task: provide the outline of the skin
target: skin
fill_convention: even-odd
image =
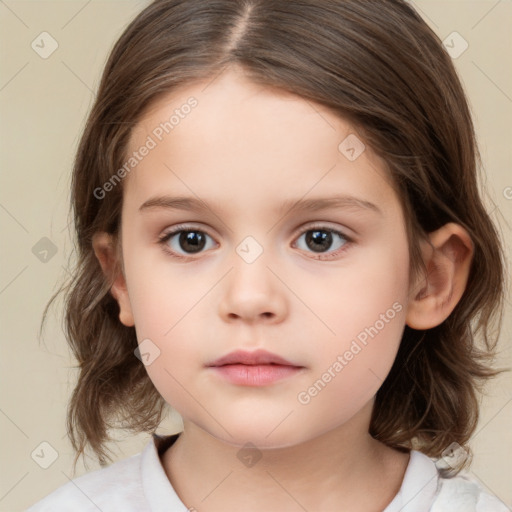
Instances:
[[[161,353],[146,369],[157,390],[183,417],[185,431],[161,459],[164,470],[183,503],[201,512],[226,510],[263,511],[335,510],[357,512],[383,510],[398,492],[410,457],[374,440],[368,433],[374,397],[393,364],[405,324],[422,330],[439,324],[452,312],[466,286],[472,254],[472,242],[463,228],[450,222],[421,244],[429,276],[409,277],[409,251],[402,210],[384,163],[368,148],[352,162],[337,147],[355,128],[325,108],[295,96],[250,83],[239,69],[232,68],[215,79],[176,90],[152,106],[132,132],[128,154],[142,146],[154,129],[193,95],[199,105],[159,142],[124,180],[121,238],[122,255],[109,235],[97,232],[92,245],[106,275],[112,274],[116,258],[123,262],[123,272],[118,274],[111,292],[120,305],[120,322],[135,327],[139,343],[149,338]],[[240,386],[227,382],[203,365],[236,349],[250,350],[267,349],[303,367],[296,375],[263,387]],[[311,387],[366,328],[374,325],[395,303],[402,308],[307,404],[298,402],[298,394]],[[379,211],[352,205],[315,211],[278,211],[284,201],[326,197],[336,194],[352,196],[374,204]],[[181,223],[207,235],[204,249],[181,260],[164,249],[188,256],[177,236],[163,244],[157,239]],[[209,205],[208,211],[196,212],[159,207],[139,209],[148,199],[161,195],[198,197]],[[315,252],[305,236],[314,229],[336,229],[350,240],[335,236],[323,252]],[[247,235],[253,237],[264,252],[249,264],[236,251]],[[236,455],[248,441],[256,446],[261,459],[249,468]]]

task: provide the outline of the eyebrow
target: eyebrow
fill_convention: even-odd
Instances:
[[[325,210],[333,208],[338,209],[348,209],[365,210],[383,215],[379,207],[373,203],[353,196],[345,195],[334,195],[336,196],[304,199],[290,199],[283,202],[278,209],[278,213],[282,215],[292,213],[299,211],[308,211],[312,212]],[[145,201],[139,208],[139,212],[161,208],[166,209],[182,210],[200,213],[207,211],[215,211],[220,209],[215,204],[209,205],[206,202],[194,197],[178,196],[179,197],[163,196],[155,196]]]

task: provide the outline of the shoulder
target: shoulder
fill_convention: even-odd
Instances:
[[[406,469],[401,487],[394,499],[383,512],[512,512],[498,498],[487,493],[478,482],[465,473],[461,473],[451,478],[442,478],[440,471],[442,465],[421,452],[411,449],[409,463]]]
[[[496,497],[486,492],[478,482],[466,474],[461,474],[452,478],[439,478],[439,482],[438,493],[433,505],[431,512],[510,512],[510,509],[501,501]]]
[[[119,461],[105,468],[93,471],[69,481],[29,508],[26,512],[57,512],[71,510],[83,512],[102,510],[104,512],[122,510],[128,512],[146,509],[140,474],[141,452],[128,458]]]
[[[160,458],[163,452],[176,441],[179,435],[163,436],[154,434],[142,452],[117,462],[108,467],[91,472],[70,481],[59,488],[28,509],[27,512],[81,512],[181,512],[190,511],[180,500],[167,477]]]

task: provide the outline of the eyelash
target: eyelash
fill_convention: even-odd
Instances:
[[[194,255],[186,256],[182,255],[170,250],[167,242],[174,236],[182,232],[190,232],[201,233],[213,238],[208,232],[188,225],[178,225],[170,231],[163,234],[158,238],[158,244],[160,244],[165,252],[174,258],[188,261],[196,259]],[[324,254],[329,254],[329,257],[316,257],[312,259],[321,260],[330,260],[335,258],[347,250],[349,246],[353,244],[353,240],[342,232],[328,227],[324,225],[319,224],[317,225],[312,225],[298,233],[297,239],[306,233],[313,231],[320,231],[338,235],[345,241],[342,247],[331,253],[315,253],[319,255]]]

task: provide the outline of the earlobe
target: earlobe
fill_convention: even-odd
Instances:
[[[429,235],[429,243],[422,240],[422,251],[427,275],[422,276],[411,288],[411,293],[406,316],[406,324],[411,328],[421,330],[429,329],[441,324],[451,313],[461,298],[467,285],[474,249],[470,236],[462,226],[454,223],[448,223]]]
[[[103,273],[107,279],[113,282],[110,292],[117,302],[120,308],[119,317],[122,324],[129,327],[134,326],[134,321],[126,283],[119,261],[119,257],[116,250],[112,235],[104,232],[100,232],[93,235],[92,245],[95,254],[101,266]]]

